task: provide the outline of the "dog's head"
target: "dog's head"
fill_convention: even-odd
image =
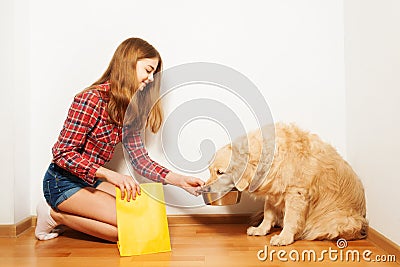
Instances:
[[[263,128],[250,133],[235,140],[234,142],[223,147],[217,151],[212,162],[209,167],[210,177],[206,184],[205,191],[228,191],[234,187],[241,191],[248,189],[250,193],[258,190],[265,185],[266,176],[273,161],[275,148],[275,130],[274,125],[268,125]]]
[[[205,187],[207,191],[227,191],[231,189],[235,186],[233,178],[233,174],[230,167],[231,163],[233,159],[232,150],[232,145],[230,144],[223,147],[217,151],[212,162],[209,167],[210,177],[207,181]]]
[[[204,190],[209,191],[228,191],[235,187],[240,191],[245,190],[249,185],[257,169],[258,159],[255,163],[255,158],[259,157],[260,153],[252,150],[257,150],[253,144],[253,149],[249,149],[248,139],[246,138],[223,147],[217,151],[212,162],[209,167],[210,177],[206,184]],[[258,147],[258,151],[262,148]]]

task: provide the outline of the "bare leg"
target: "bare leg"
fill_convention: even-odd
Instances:
[[[104,181],[98,185],[96,189],[100,190],[107,193],[111,195],[115,198],[116,194],[116,189],[115,189],[116,187],[112,184],[108,182]]]
[[[106,223],[87,218],[67,213],[61,212],[56,212],[53,210],[51,210],[51,215],[56,221],[73,229],[102,239],[114,242],[118,241],[117,227]]]
[[[85,188],[80,190],[69,198],[60,204],[57,208],[62,212],[51,211],[51,215],[58,224],[63,224],[73,229],[107,240],[115,242],[118,238],[117,229],[116,211],[115,198],[111,195],[101,190],[98,190],[94,188]]]

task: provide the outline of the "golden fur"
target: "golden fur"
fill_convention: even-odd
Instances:
[[[212,163],[209,168],[211,177],[206,184],[207,190],[215,191],[228,190],[234,186],[240,191],[248,190],[252,196],[265,198],[263,221],[256,227],[250,227],[246,230],[248,235],[266,235],[274,225],[283,227],[281,234],[271,237],[271,245],[288,245],[299,239],[314,240],[344,238],[348,240],[366,238],[368,224],[366,218],[366,213],[364,189],[360,180],[350,166],[338,153],[332,146],[322,141],[317,135],[306,132],[293,125],[278,123],[274,126],[270,125],[242,137],[218,150]]]

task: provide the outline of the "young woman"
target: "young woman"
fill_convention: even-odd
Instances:
[[[90,235],[114,242],[118,240],[115,198],[115,187],[119,187],[122,193],[122,199],[126,196],[128,200],[135,200],[137,194],[140,194],[140,187],[131,176],[118,173],[102,166],[112,158],[115,146],[124,138],[123,143],[134,169],[143,176],[155,181],[182,187],[191,194],[197,195],[196,191],[205,183],[197,178],[174,173],[150,159],[141,139],[141,130],[147,127],[154,133],[158,131],[163,120],[160,103],[156,101],[159,97],[160,85],[159,74],[154,79],[154,75],[162,70],[162,60],[156,49],[144,40],[137,38],[130,38],[120,44],[103,76],[91,86],[75,96],[58,139],[52,149],[53,159],[44,177],[43,189],[46,202],[39,203],[37,207],[37,226],[34,234],[40,240],[47,240],[57,237],[59,233],[54,228],[61,224]],[[129,116],[124,116],[129,105]]]

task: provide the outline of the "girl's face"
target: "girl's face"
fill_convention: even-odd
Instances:
[[[154,80],[153,75],[157,67],[158,63],[158,58],[145,58],[137,61],[136,68],[137,79],[139,83],[139,87],[138,90],[142,91],[146,86],[148,84]]]

